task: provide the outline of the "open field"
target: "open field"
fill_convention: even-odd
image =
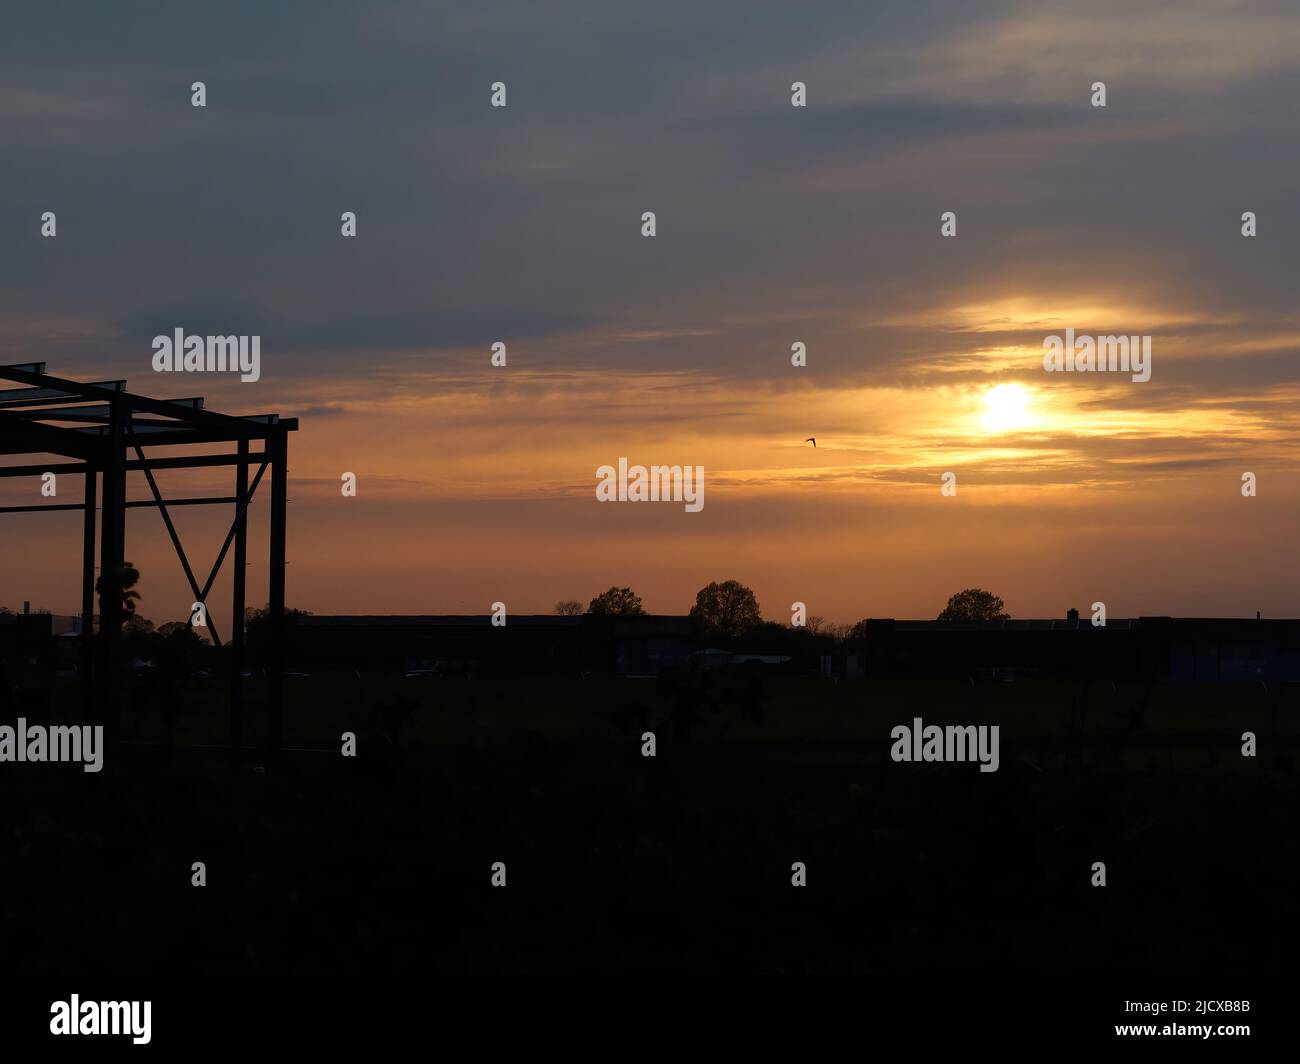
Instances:
[[[0,780],[9,829],[0,839],[5,938],[20,969],[49,972],[110,968],[263,973],[548,970],[830,971],[1203,969],[1226,975],[1282,963],[1295,943],[1293,912],[1300,858],[1294,695],[1246,688],[1157,688],[1138,724],[1130,711],[1141,691],[1094,691],[1081,712],[1077,690],[1050,684],[837,683],[717,674],[705,692],[648,681],[464,678],[347,682],[348,676],[291,678],[285,741],[300,749],[271,772],[254,751],[234,765],[225,750],[190,747],[225,738],[220,686],[201,693],[174,717],[174,750],[155,744],[166,728],[149,713],[127,719],[137,744],[113,750],[98,776],[67,766],[12,765]],[[1001,770],[981,775],[975,765],[895,764],[888,758],[890,727],[912,719],[1001,724]],[[641,757],[639,736],[648,725],[659,737],[657,757]],[[338,734],[357,731],[359,757],[339,757]],[[508,889],[489,887],[491,862],[507,862]],[[1240,756],[1241,731],[1259,733],[1259,757]],[[791,862],[807,863],[808,889],[790,887]],[[1089,886],[1091,862],[1107,862],[1108,886]],[[207,863],[208,887],[190,886],[191,862]]]
[[[699,740],[827,742],[874,741],[888,736],[889,727],[921,713],[927,721],[1001,724],[1005,734],[1027,743],[1042,740],[1129,745],[1151,739],[1174,746],[1195,736],[1236,736],[1248,729],[1287,741],[1300,740],[1300,686],[1155,684],[1147,695],[1142,685],[1078,684],[1052,680],[978,683],[902,678],[841,682],[722,670],[683,681],[607,677],[555,677],[457,676],[407,679],[397,674],[338,672],[286,677],[286,744],[305,746],[335,745],[339,731],[400,715],[405,741],[434,744],[472,742],[500,733],[538,732],[558,739],[614,739],[640,720],[662,724],[681,700],[691,700],[698,709],[692,737]],[[227,743],[226,679],[216,676],[188,681],[180,692],[135,699],[124,720],[132,738],[162,740],[170,711],[176,743]],[[258,679],[247,679],[250,726],[256,728],[260,704]],[[68,706],[77,705],[70,687],[60,699]]]

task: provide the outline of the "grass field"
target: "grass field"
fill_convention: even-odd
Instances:
[[[170,749],[161,710],[127,714],[131,744],[109,750],[104,772],[89,776],[70,766],[9,765],[0,784],[9,829],[0,839],[5,934],[15,966],[31,971],[152,969],[253,974],[527,970],[912,972],[946,970],[1247,972],[1284,964],[1295,944],[1293,908],[1300,865],[1294,692],[1247,688],[1156,688],[1139,716],[1143,691],[1037,683],[839,682],[720,674],[682,684],[607,679],[367,678],[347,674],[290,678],[284,764],[269,769],[255,751],[236,762],[214,745],[225,741],[224,688],[215,680],[175,711]],[[888,759],[890,727],[921,715],[927,723],[1000,724],[1001,770],[981,775],[974,765],[897,764]],[[1240,734],[1256,731],[1260,755],[1242,758]],[[357,733],[358,757],[339,756],[339,735]],[[492,862],[507,863],[507,888],[489,886]],[[206,862],[208,886],[191,887],[191,862]],[[1090,887],[1092,862],[1106,862],[1108,886]],[[790,886],[793,861],[806,862],[808,887]],[[641,757],[641,733],[656,731],[657,756]]]

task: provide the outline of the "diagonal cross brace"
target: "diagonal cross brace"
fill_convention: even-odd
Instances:
[[[199,601],[204,601],[217,576],[236,533],[238,522],[238,513],[214,562]],[[246,493],[245,506],[252,501],[261,479],[269,464],[263,461]]]
[[[181,562],[187,579],[197,602],[204,603],[204,598],[200,591],[187,557],[147,460],[134,433],[132,433],[132,445],[148,482],[174,547]],[[222,645],[217,631],[211,617],[207,617],[208,627],[214,645],[218,647]]]

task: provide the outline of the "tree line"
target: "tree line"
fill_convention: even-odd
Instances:
[[[769,625],[782,628],[791,626],[763,620],[758,600],[753,590],[734,579],[720,582],[712,582],[699,590],[689,616],[699,629],[707,634],[726,636],[748,635]],[[567,599],[555,603],[554,612],[562,616],[597,615],[616,616],[637,616],[646,614],[641,598],[628,586],[611,588],[593,597],[585,608],[579,600]],[[967,588],[950,597],[947,604],[936,619],[942,621],[980,621],[1008,619],[1003,599],[981,588]],[[842,638],[859,637],[864,634],[866,620],[851,624],[829,623],[821,616],[808,616],[803,626],[812,634]]]

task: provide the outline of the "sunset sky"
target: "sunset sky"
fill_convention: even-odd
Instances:
[[[787,622],[795,599],[825,618],[933,617],[956,590],[976,584],[1002,595],[1013,617],[1051,617],[1104,600],[1110,615],[1300,615],[1300,308],[1300,8],[1295,3],[791,2],[276,3],[18,4],[0,36],[0,362],[46,360],[51,373],[88,380],[127,378],[132,391],[164,397],[204,394],[211,409],[300,417],[291,445],[288,604],[320,613],[486,613],[496,599],[522,614],[630,584],[651,612],[685,613],[702,584],[734,577],[755,589],[766,617]],[[80,514],[0,515],[0,604],[75,613],[79,601]],[[154,374],[150,340],[173,330],[262,336],[262,381]],[[130,511],[127,557],[143,570],[141,613],[159,623],[186,617],[191,597],[156,512]],[[1153,336],[1153,376],[1044,373],[1042,340],[1065,332]],[[706,505],[597,503],[596,467],[629,461],[706,467]],[[187,508],[176,521],[202,577],[227,530],[228,512]],[[265,602],[265,497],[258,497],[248,600]],[[227,493],[224,473],[159,475],[172,495]],[[2,503],[41,502],[34,479],[0,481]],[[357,212],[358,237],[340,236],[340,213]],[[493,342],[508,344],[508,368],[488,365]],[[358,474],[358,498],[340,496],[342,472]],[[189,106],[194,80],[207,83],[208,107]],[[807,83],[808,107],[791,107],[791,82]],[[508,85],[508,107],[490,107],[492,82]],[[940,237],[942,212],[957,212],[957,237]],[[641,237],[641,212],[656,211],[658,235]],[[45,210],[57,212],[58,237],[40,237]],[[1258,475],[1258,497],[1241,497],[1242,472]],[[1093,82],[1107,84],[1107,107],[1090,106]],[[957,497],[940,495],[943,472],[957,473]],[[807,344],[807,368],[790,366],[794,342]],[[1240,235],[1246,210],[1257,213],[1258,237]],[[225,632],[226,581],[212,608]]]

